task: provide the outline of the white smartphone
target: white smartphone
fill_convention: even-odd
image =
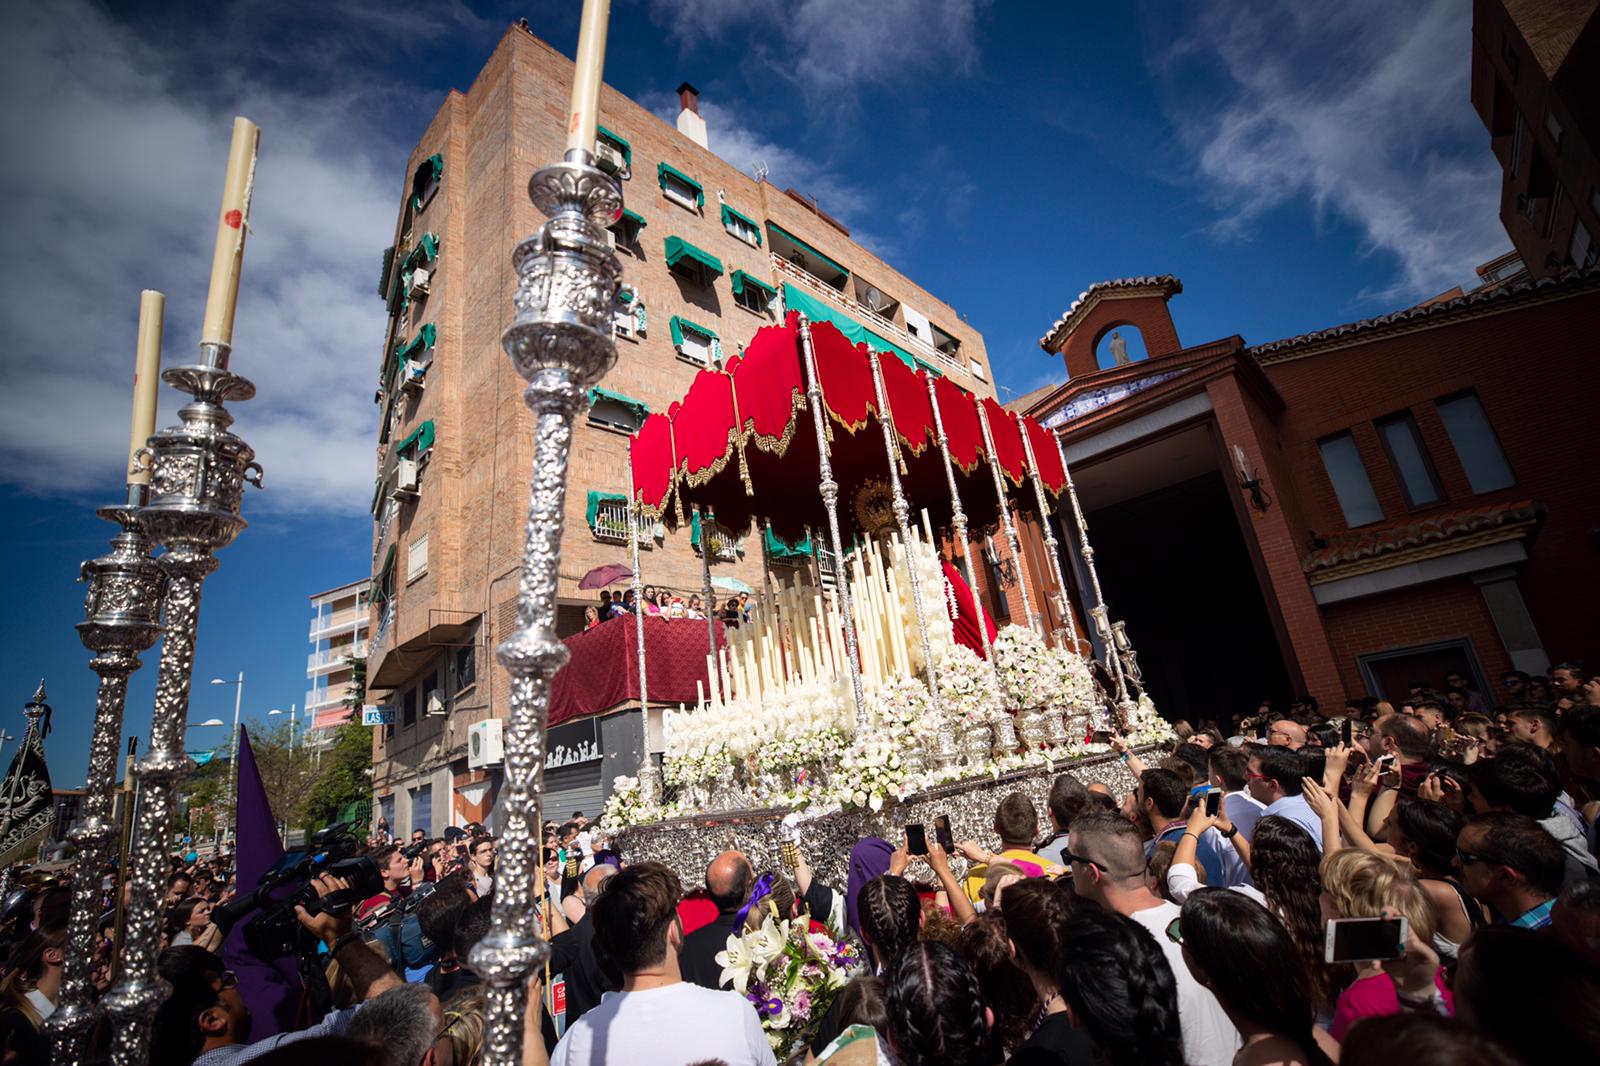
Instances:
[[[1331,963],[1391,960],[1403,957],[1409,930],[1408,918],[1399,916],[1391,918],[1350,918],[1330,920],[1326,925],[1325,938],[1325,961]]]

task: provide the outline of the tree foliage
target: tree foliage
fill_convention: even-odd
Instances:
[[[354,807],[359,822],[364,825],[370,817],[373,732],[356,718],[336,728],[330,745],[322,753],[320,772],[308,790],[302,810],[303,825],[313,832],[335,822],[348,819]]]

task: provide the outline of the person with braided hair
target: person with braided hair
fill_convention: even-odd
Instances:
[[[1075,893],[1142,925],[1166,956],[1177,990],[1185,1057],[1189,1066],[1229,1066],[1239,1046],[1239,1034],[1211,992],[1200,985],[1185,966],[1178,943],[1169,934],[1180,913],[1178,906],[1157,896],[1148,886],[1143,841],[1138,827],[1121,815],[1096,813],[1080,815],[1072,825],[1070,862]],[[1007,895],[1008,909],[1011,893],[1021,886],[1012,886]],[[1073,942],[1071,955],[1079,948]]]
[[[1347,964],[1330,964],[1324,961],[1325,933],[1321,901],[1320,852],[1310,834],[1299,824],[1275,815],[1259,819],[1250,859],[1253,880],[1263,895],[1266,908],[1282,922],[1296,946],[1310,980],[1319,1023],[1331,1025],[1338,996],[1354,974]]]
[[[1299,951],[1283,924],[1258,903],[1238,893],[1202,888],[1187,897],[1179,923],[1183,957],[1195,979],[1213,992],[1244,1039],[1233,1066],[1331,1066],[1339,1045],[1317,1023],[1311,983]]]
[[[1148,931],[1130,919],[1102,907],[1084,906],[1077,908],[1059,933],[1072,947],[1058,959],[1054,972],[1057,987],[1073,1021],[1091,1040],[1099,1066],[1182,1066],[1187,1060],[1177,989],[1171,964]],[[1079,847],[1078,820],[1074,822],[1073,843]]]
[[[886,874],[866,883],[861,889],[858,900],[858,914],[862,939],[867,949],[873,973],[886,974],[897,958],[915,944],[920,936],[922,917],[920,899],[910,882],[898,875]]]
[[[902,1066],[986,1066],[991,1016],[983,1002],[976,974],[954,950],[942,944],[919,942],[909,947],[887,970],[885,979],[888,1014],[888,1034],[895,1061]]]
[[[1055,1066],[1060,1063],[1093,1064],[1095,1051],[1083,1031],[1075,1028],[1057,984],[1054,964],[1073,949],[1063,934],[1073,911],[1074,896],[1068,888],[1042,878],[1015,883],[1004,894],[1004,920],[1011,951],[1016,963],[1029,980],[1042,1006],[1032,1034],[1019,1046],[1011,1061],[1020,1065]]]

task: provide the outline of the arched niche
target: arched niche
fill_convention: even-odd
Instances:
[[[1107,369],[1148,358],[1144,339],[1139,327],[1129,322],[1121,321],[1106,325],[1095,338],[1094,352],[1098,369]]]

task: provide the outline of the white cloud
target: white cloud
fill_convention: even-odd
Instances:
[[[651,20],[668,31],[668,37],[691,49],[739,30],[750,29],[748,69],[795,83],[813,104],[825,99],[842,108],[852,103],[851,90],[874,83],[916,89],[915,74],[931,70],[943,75],[972,73],[979,63],[978,23],[990,5],[988,0],[816,0],[651,0]]]
[[[10,417],[0,420],[0,477],[38,492],[114,492],[120,481],[139,290],[148,286],[168,293],[163,363],[193,361],[209,268],[214,224],[233,113],[251,116],[264,130],[235,336],[234,368],[257,383],[257,399],[234,405],[235,430],[258,450],[270,490],[248,502],[253,510],[359,512],[369,503],[377,412],[371,401],[384,329],[383,307],[375,292],[382,248],[392,232],[405,149],[370,132],[370,115],[356,104],[374,85],[320,86],[314,96],[240,81],[225,100],[210,100],[178,84],[192,75],[184,42],[175,36],[148,43],[87,3],[61,2],[46,5],[9,5],[0,19],[0,84],[9,105],[0,116],[0,136],[13,161],[0,172],[11,264],[0,319],[7,341],[0,353]],[[160,425],[173,424],[180,396],[163,386]]]
[[[1245,6],[1215,2],[1201,6],[1180,38],[1153,59],[1153,72],[1168,83],[1169,115],[1221,217],[1211,230],[1220,239],[1249,238],[1265,214],[1283,204],[1309,200],[1319,215],[1337,215],[1357,225],[1370,252],[1393,256],[1397,269],[1391,284],[1363,295],[1382,300],[1421,298],[1472,279],[1472,268],[1503,250],[1509,244],[1497,220],[1499,175],[1484,132],[1469,104],[1471,6],[1451,0],[1406,4],[1359,0],[1337,6],[1279,1]],[[1226,77],[1221,93],[1196,92],[1190,77],[1202,72]]]

